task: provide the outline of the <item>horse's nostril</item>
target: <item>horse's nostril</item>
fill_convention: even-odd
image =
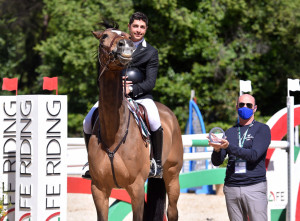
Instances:
[[[124,46],[124,42],[123,41],[119,41],[118,44],[119,48],[120,47]]]

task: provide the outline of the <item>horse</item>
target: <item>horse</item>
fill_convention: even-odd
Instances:
[[[167,216],[169,221],[178,220],[178,213],[177,204],[180,193],[179,176],[183,161],[183,148],[181,136],[181,131],[176,117],[170,109],[161,103],[156,102],[159,112],[162,126],[164,131],[162,160],[163,170],[163,179],[151,178],[148,179],[147,196],[147,203],[145,203],[145,193],[144,186],[149,174],[150,166],[149,145],[142,137],[140,131],[136,122],[128,108],[128,104],[125,96],[123,92],[123,83],[121,71],[127,66],[131,59],[134,51],[134,46],[130,38],[129,34],[122,32],[108,25],[105,25],[105,30],[99,31],[94,31],[93,34],[99,41],[98,52],[98,68],[99,75],[98,79],[99,95],[98,117],[93,129],[93,132],[88,145],[88,157],[91,179],[91,190],[97,213],[98,220],[108,220],[109,200],[110,195],[113,188],[124,188],[128,193],[131,199],[133,220],[162,220],[165,214],[166,200],[166,193],[168,197]]]

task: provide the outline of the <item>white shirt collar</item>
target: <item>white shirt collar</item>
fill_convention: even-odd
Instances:
[[[137,48],[141,42],[142,44],[143,45],[141,46],[146,47],[146,42],[144,38],[142,39],[141,40],[137,42],[133,42],[133,43],[136,47]]]

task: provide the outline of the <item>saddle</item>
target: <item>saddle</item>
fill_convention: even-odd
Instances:
[[[150,130],[150,126],[149,122],[148,115],[147,111],[144,105],[138,103],[138,108],[139,106],[138,113],[138,114],[144,122],[146,125],[149,132]]]
[[[127,101],[129,110],[131,111],[137,123],[141,134],[144,141],[146,142],[150,142],[150,126],[148,118],[148,114],[146,109],[143,105],[136,102],[130,98],[127,98],[126,101]]]

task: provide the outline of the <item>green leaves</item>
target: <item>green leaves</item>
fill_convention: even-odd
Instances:
[[[149,27],[145,39],[159,50],[160,67],[154,94],[155,99],[165,104],[172,109],[178,118],[183,130],[188,117],[188,104],[191,90],[195,90],[198,104],[207,127],[216,122],[222,122],[226,125],[231,125],[236,121],[235,105],[236,99],[239,94],[239,80],[252,80],[252,89],[260,110],[258,117],[264,120],[285,105],[286,91],[286,77],[299,78],[300,42],[300,2],[291,0],[268,1],[240,0],[200,1],[178,0],[126,0],[122,1],[88,0],[83,1],[67,0],[39,0],[31,1],[1,0],[0,5],[0,77],[19,77],[20,94],[33,93],[48,93],[41,90],[43,76],[59,76],[59,94],[68,94],[69,126],[70,135],[80,134],[82,127],[81,122],[91,105],[96,102],[98,94],[96,82],[97,74],[97,52],[98,42],[90,32],[101,29],[98,24],[104,19],[118,21],[121,31],[128,31],[127,26],[130,15],[136,11],[143,11],[149,17]]]

